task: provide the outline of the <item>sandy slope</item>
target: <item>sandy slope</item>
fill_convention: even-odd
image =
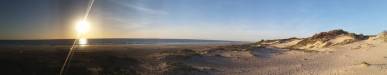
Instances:
[[[298,39],[292,38],[288,39],[266,40],[251,44],[235,46],[228,46],[199,51],[195,50],[201,54],[184,60],[180,60],[183,64],[188,65],[210,75],[387,75],[387,44],[385,34],[381,34],[377,36],[367,36],[351,33],[341,30],[332,30],[334,31],[324,32],[317,34],[310,38]],[[200,69],[205,68],[207,69]]]
[[[255,48],[251,50],[243,51],[230,51],[224,50],[220,52],[216,52],[210,53],[203,57],[199,57],[194,61],[189,62],[196,62],[196,67],[198,63],[199,65],[207,64],[204,66],[213,68],[217,71],[210,71],[210,74],[221,75],[383,75],[387,74],[387,43],[382,42],[379,40],[365,40],[341,46],[337,46],[321,49],[318,51],[312,51],[292,50],[273,48]]]

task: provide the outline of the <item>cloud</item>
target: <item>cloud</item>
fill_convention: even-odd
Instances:
[[[136,4],[131,4],[127,2],[122,2],[116,1],[114,2],[118,4],[118,5],[126,7],[132,9],[142,12],[149,14],[160,15],[166,15],[169,13],[165,11],[160,9],[154,9],[147,7],[146,7],[142,5]]]
[[[152,9],[139,6],[131,5],[127,5],[125,6],[130,7],[137,10],[145,12],[152,14],[159,14],[164,15],[169,14],[167,12],[159,10]]]

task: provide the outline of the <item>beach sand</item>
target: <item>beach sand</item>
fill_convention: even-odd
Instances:
[[[81,46],[77,47],[70,63],[65,72],[65,75],[382,75],[387,74],[387,56],[386,43],[376,40],[365,40],[349,44],[324,48],[317,50],[301,50],[287,49],[268,46],[267,47],[257,46],[254,44],[230,45],[97,45]],[[0,54],[0,64],[3,75],[54,75],[59,73],[59,70],[62,65],[69,46],[50,46],[2,46]]]
[[[155,53],[159,53],[165,51],[172,51],[179,50],[188,49],[209,48],[217,46],[215,45],[91,45],[87,46],[81,46],[77,47],[66,71],[65,75],[105,75],[107,74],[132,75],[148,73],[146,74],[153,74],[147,70],[153,66],[145,66],[153,63],[159,63],[157,62],[149,62],[154,60],[148,57]],[[54,75],[59,74],[59,70],[63,63],[70,46],[53,46],[48,45],[44,46],[0,46],[0,63],[2,75]]]

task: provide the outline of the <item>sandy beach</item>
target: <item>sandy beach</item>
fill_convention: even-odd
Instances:
[[[66,75],[97,75],[114,74],[135,75],[139,74],[150,73],[148,69],[154,66],[145,66],[158,62],[153,62],[154,58],[147,57],[153,54],[168,51],[172,51],[188,49],[197,49],[210,48],[218,45],[89,45],[87,46],[81,46],[77,47],[75,51],[69,66],[66,70]],[[59,70],[62,65],[70,46],[52,46],[46,45],[48,46],[1,46],[0,49],[1,50],[0,55],[1,62],[0,62],[2,73],[5,75],[35,75],[33,74],[42,75],[55,75],[59,73]],[[157,74],[156,72],[152,74]]]
[[[386,52],[387,44],[384,40],[386,34],[382,33],[376,36],[367,36],[351,33],[341,30],[331,30],[333,31],[323,32],[307,38],[292,38],[286,39],[264,40],[255,43],[221,44],[169,45],[95,45],[77,46],[69,64],[65,71],[64,75],[156,75],[366,75],[370,74],[375,75],[383,75],[387,73],[386,63],[387,53]],[[10,75],[36,75],[53,75],[58,74],[59,70],[63,63],[66,54],[70,46],[56,45],[41,45],[37,46],[1,46],[0,59],[0,63],[3,74]]]

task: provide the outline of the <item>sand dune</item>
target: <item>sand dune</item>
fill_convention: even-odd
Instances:
[[[286,39],[262,41],[256,44],[243,45],[231,47],[223,47],[204,50],[204,54],[200,54],[199,56],[185,60],[181,60],[184,64],[196,67],[204,67],[213,69],[211,70],[203,70],[206,74],[221,75],[383,75],[387,74],[387,42],[384,42],[384,34],[376,36],[364,36],[350,34],[350,37],[345,31],[344,34],[335,35],[327,40],[318,42],[321,43],[332,43],[328,46],[316,45],[317,41],[307,42],[302,42],[306,45],[320,46],[311,48],[310,47],[300,46],[297,48],[288,48],[290,47],[299,44],[300,41],[311,40],[315,40],[310,38],[296,39],[292,38],[287,40]],[[326,37],[322,38],[316,38],[319,39],[325,39]],[[352,42],[344,41],[346,40],[350,40]],[[363,37],[360,39],[357,37]],[[362,38],[367,37],[367,39]]]

